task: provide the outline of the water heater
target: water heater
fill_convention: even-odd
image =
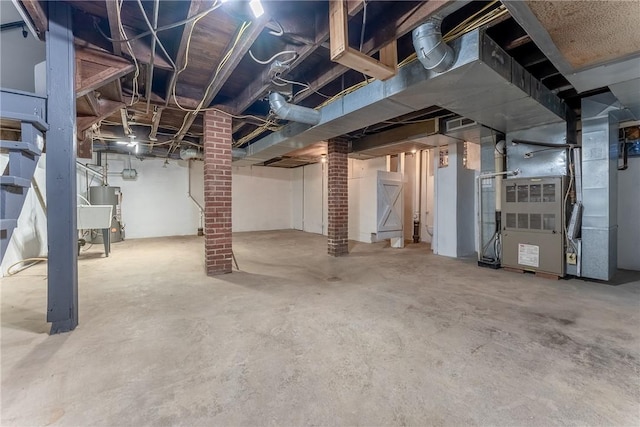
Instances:
[[[124,240],[124,228],[122,224],[121,208],[122,194],[119,187],[107,186],[93,186],[89,188],[89,200],[92,205],[113,205],[113,213],[110,232],[111,242],[118,242]],[[91,240],[94,243],[102,243],[102,234],[98,232],[99,233],[92,233]]]

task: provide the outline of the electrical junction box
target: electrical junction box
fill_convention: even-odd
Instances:
[[[564,204],[567,187],[566,176],[549,176],[551,177],[517,178],[503,180],[502,205],[502,266],[528,271],[548,273],[562,277],[565,271],[565,240],[566,210]]]

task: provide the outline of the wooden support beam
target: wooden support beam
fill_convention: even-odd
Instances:
[[[508,51],[512,50],[516,48],[524,45],[531,42],[532,41],[531,37],[527,34],[525,34],[525,35],[518,38],[517,38],[509,43],[505,46],[505,50]]]
[[[121,119],[122,125],[124,132],[125,135],[130,135],[132,132],[129,126],[128,121],[128,117],[126,107],[122,106],[124,107],[120,109]]]
[[[21,0],[21,4],[28,15],[38,35],[38,38],[43,41],[45,40],[45,34],[48,29],[48,19],[47,14],[43,5],[40,1],[36,0]]]
[[[391,42],[398,39],[411,31],[426,20],[430,16],[440,11],[447,6],[451,4],[454,0],[430,0],[427,2],[422,2],[415,6],[407,10],[403,10],[395,19],[391,19],[374,32],[371,38],[367,39],[363,45],[362,52],[367,55],[371,55],[378,51]],[[305,99],[342,75],[350,69],[340,64],[334,64],[327,70],[318,76],[310,82],[311,90],[304,91],[294,97],[294,103],[297,103]]]
[[[98,100],[98,115],[94,116],[83,116],[77,118],[77,133],[79,134],[84,131],[90,128],[94,124],[106,118],[121,109],[124,111],[125,103],[108,100],[104,100],[100,99],[102,100]]]
[[[259,18],[255,19],[249,27],[245,31],[241,38],[236,44],[232,54],[218,72],[215,69],[208,80],[209,83],[205,86],[205,95],[201,104],[203,108],[208,107],[249,50],[264,28],[270,18],[265,14]],[[196,117],[196,114],[190,113],[180,131],[175,136],[176,143],[180,141],[188,131]],[[229,50],[233,41],[233,39],[225,51]]]
[[[384,50],[384,61],[379,61],[366,55],[352,48],[348,44],[349,40],[348,33],[348,14],[346,0],[337,0],[330,2],[330,28],[331,60],[338,63],[365,74],[381,80],[385,80],[395,75],[397,71],[397,51],[392,53],[392,49],[397,49],[395,43],[389,43]]]
[[[186,59],[188,41],[193,27],[196,23],[195,21],[191,21],[184,26],[177,52],[175,62],[177,69],[173,73],[167,84],[165,103],[168,106],[172,99],[173,92],[177,83],[178,73],[177,75],[177,70],[181,70],[184,66]],[[191,0],[190,6],[188,11],[187,16],[193,16],[201,12],[204,8],[203,2],[200,0]]]
[[[358,14],[364,7],[364,0],[348,0],[346,1],[347,5],[347,11],[349,16],[354,16]]]
[[[95,94],[95,92],[90,92],[85,95],[85,98],[90,109],[94,116],[98,116],[100,114],[99,111],[99,105],[98,100]]]
[[[78,47],[76,49],[76,73],[75,77],[76,89],[76,97],[83,96],[94,90],[119,78],[133,71],[135,66],[125,59],[102,51]]]
[[[149,140],[153,141],[157,140],[157,135],[158,129],[161,119],[162,113],[164,109],[156,106],[155,108],[154,106],[154,111],[152,117],[152,127],[149,136]],[[151,145],[153,149],[153,142]]]
[[[77,135],[78,140],[77,147],[77,158],[92,159],[92,141],[91,137],[90,132],[85,131],[83,132],[78,132]]]
[[[119,29],[118,18],[118,6],[117,1],[106,1],[107,14],[111,36],[114,42],[112,42],[113,50],[114,55],[122,56],[122,44],[118,41],[122,39]]]

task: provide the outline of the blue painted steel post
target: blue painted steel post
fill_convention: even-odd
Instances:
[[[73,331],[78,323],[77,229],[76,194],[76,125],[74,80],[75,76],[75,61],[71,6],[67,3],[56,1],[48,2],[49,14],[49,29],[46,35],[47,83],[48,98],[47,103],[48,121],[50,128],[46,135],[46,180],[48,212],[47,226],[48,234],[48,304],[47,321],[52,323],[51,334]]]

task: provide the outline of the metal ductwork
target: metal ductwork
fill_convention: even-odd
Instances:
[[[180,158],[183,160],[201,160],[204,158],[204,154],[196,149],[194,148],[190,148],[186,149],[181,149],[180,152]]]
[[[247,154],[245,150],[240,148],[233,148],[232,151],[232,159],[234,160],[238,160],[244,158],[246,155]]]
[[[199,151],[195,148],[184,149],[180,150],[180,159],[185,160],[204,160],[204,152]],[[238,148],[232,148],[232,160],[238,160],[244,158],[246,155],[246,150]]]
[[[441,25],[442,19],[438,17],[433,17],[412,31],[413,44],[418,58],[425,69],[441,73],[449,69],[453,64],[455,60],[455,51],[443,41],[441,30]]]
[[[618,202],[617,198],[618,162],[619,149],[618,144],[618,123],[632,118],[628,111],[624,110],[613,94],[605,93],[582,99],[582,196],[583,207],[582,228],[582,277],[604,280],[611,280],[617,268]]]
[[[321,113],[317,110],[288,103],[282,95],[276,92],[272,92],[269,97],[270,106],[272,110],[279,118],[290,121],[314,125],[317,125],[321,119]]]
[[[492,129],[505,133],[547,124],[565,122],[570,111],[565,104],[518,64],[479,28],[460,37],[450,43],[455,53],[455,60],[446,72],[437,73],[433,70],[426,70],[420,62],[416,61],[400,68],[396,76],[384,81],[377,80],[327,105],[320,110],[320,122],[314,126],[299,122],[292,122],[280,130],[258,140],[246,148],[246,157],[233,163],[238,166],[262,163],[276,157],[283,156],[294,150],[412,112],[436,105]]]

